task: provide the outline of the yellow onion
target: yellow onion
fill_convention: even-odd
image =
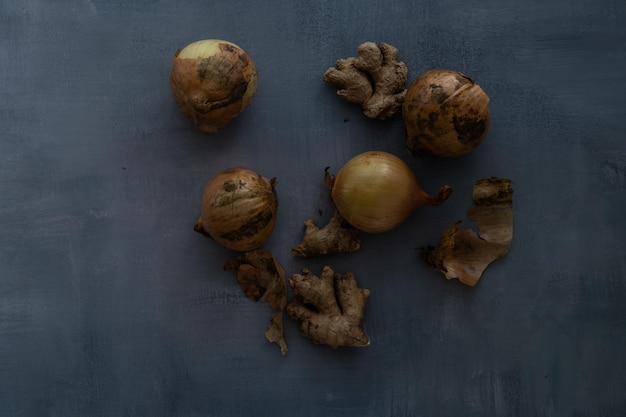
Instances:
[[[261,176],[252,170],[244,168],[230,168],[217,173],[207,184],[202,197],[201,215],[194,228],[198,232],[208,236],[229,249],[245,252],[259,248],[271,235],[275,225],[278,202],[275,189],[276,178],[268,179]]]
[[[173,61],[170,76],[170,87],[176,103],[182,113],[194,123],[200,131],[211,134],[224,127],[245,108],[250,104],[257,88],[257,70],[253,61],[247,53],[238,46],[228,41],[210,39],[195,42],[176,52]]]
[[[341,216],[355,228],[365,232],[374,233],[384,232],[392,229],[403,223],[415,209],[425,205],[438,205],[442,203],[450,196],[452,189],[446,185],[441,188],[437,197],[432,196],[423,191],[410,167],[400,158],[387,152],[377,151],[369,151],[356,156],[349,160],[335,176],[326,173],[326,181],[331,189],[331,196]]]
[[[490,123],[489,98],[479,85],[468,77],[458,72],[444,69],[436,69],[424,73],[412,82],[407,91],[403,105],[402,112],[406,130],[406,140],[407,148],[412,155],[432,154],[443,157],[456,157],[470,152],[482,143],[488,131]]]

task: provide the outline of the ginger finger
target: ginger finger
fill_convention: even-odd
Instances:
[[[305,232],[302,241],[296,246],[291,249],[294,255],[305,258],[319,256],[352,252],[359,250],[360,246],[360,241],[359,231],[353,227],[335,210],[333,215],[328,224],[321,229],[317,227],[312,219],[305,221]]]
[[[408,75],[408,67],[402,62],[397,60],[399,51],[391,45],[384,43],[365,42],[357,48],[358,57],[337,60],[336,68],[330,68],[325,72],[323,80],[340,88],[337,94],[345,100],[361,105],[366,116],[370,118],[385,119],[396,113],[402,105],[406,91],[405,86]]]
[[[366,301],[370,294],[369,290],[359,288],[353,273],[340,274],[336,273],[329,267],[325,266],[319,278],[306,269],[300,274],[294,274],[288,281],[297,298],[287,306],[287,312],[289,316],[300,322],[300,332],[317,344],[325,344],[333,348],[337,348],[341,346],[366,346],[371,343],[361,326]]]

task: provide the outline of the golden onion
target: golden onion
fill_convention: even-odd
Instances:
[[[176,51],[173,61],[170,76],[170,88],[176,103],[182,113],[194,123],[200,131],[211,134],[226,126],[228,122],[243,111],[251,102],[257,88],[257,70],[253,61],[247,53],[234,43],[221,40],[209,39],[192,43],[181,50]]]
[[[355,228],[365,232],[374,233],[384,232],[392,229],[403,223],[415,209],[425,205],[438,205],[442,203],[448,198],[452,191],[451,187],[445,186],[441,188],[437,197],[432,196],[423,191],[410,167],[399,157],[383,151],[369,151],[356,156],[349,160],[335,176],[326,173],[326,180],[331,189],[331,196],[341,216]]]
[[[261,176],[252,170],[244,168],[231,168],[222,171],[216,175],[207,183],[202,196],[201,215],[194,228],[198,232],[208,236],[229,249],[245,252],[259,248],[271,235],[275,225],[278,201],[275,189],[276,178],[268,179]]]

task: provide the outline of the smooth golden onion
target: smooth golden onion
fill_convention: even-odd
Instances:
[[[195,124],[200,131],[211,134],[224,127],[250,104],[257,88],[257,69],[252,59],[243,49],[231,42],[213,39],[195,42],[176,52],[173,60],[169,83],[174,99],[181,112]]]
[[[326,181],[331,189],[331,196],[339,212],[345,220],[357,229],[365,232],[374,233],[384,232],[393,229],[405,221],[414,210],[425,205],[438,205],[442,203],[448,198],[452,191],[451,187],[445,186],[441,188],[437,197],[432,196],[423,191],[410,167],[398,157],[389,153],[381,151],[369,151],[356,156],[348,161],[335,176],[326,173]]]
[[[198,232],[208,236],[229,249],[245,252],[259,248],[271,235],[275,225],[278,201],[275,189],[276,178],[268,179],[247,168],[231,168],[220,172],[207,183],[202,198],[201,215],[194,228]]]
[[[456,71],[441,69],[435,69],[422,74],[408,88],[403,105],[402,113],[406,130],[406,142],[408,151],[413,155],[431,154],[443,157],[456,157],[470,152],[482,143],[488,131],[490,123],[489,98],[479,85],[468,77]]]

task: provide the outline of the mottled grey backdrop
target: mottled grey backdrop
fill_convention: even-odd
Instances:
[[[328,1],[274,0],[270,2],[175,0],[1,0],[0,9],[0,416],[20,416],[359,416],[626,416],[626,219],[626,3],[622,0],[514,0]],[[368,348],[331,350],[301,337],[293,320],[285,324],[290,350],[285,358],[263,336],[272,310],[243,297],[232,273],[222,271],[223,264],[235,254],[193,232],[203,185],[217,170],[242,164],[279,181],[280,211],[276,230],[267,244],[291,275],[305,266],[318,273],[326,263],[339,271],[354,271],[361,285],[372,290],[364,321],[372,343]],[[384,122],[366,120],[357,106],[340,101],[320,77],[337,58],[351,56],[359,43],[369,40],[397,45],[412,78],[434,66],[459,70],[473,77],[491,97],[492,127],[484,144],[476,152],[455,160],[415,159],[406,155],[401,117]],[[421,209],[402,227],[386,234],[365,236],[360,253],[308,261],[293,258],[289,250],[301,239],[304,219],[327,220],[332,207],[322,181],[324,168],[337,169],[354,154],[375,148],[399,154],[412,166],[427,192],[449,182],[456,192],[443,207]],[[201,38],[223,38],[246,48],[259,68],[259,89],[251,108],[213,138],[199,134],[176,110],[167,85],[173,51]],[[515,235],[509,255],[490,266],[475,289],[448,280],[419,261],[418,247],[435,243],[447,224],[466,217],[474,180],[491,176],[514,179]]]

